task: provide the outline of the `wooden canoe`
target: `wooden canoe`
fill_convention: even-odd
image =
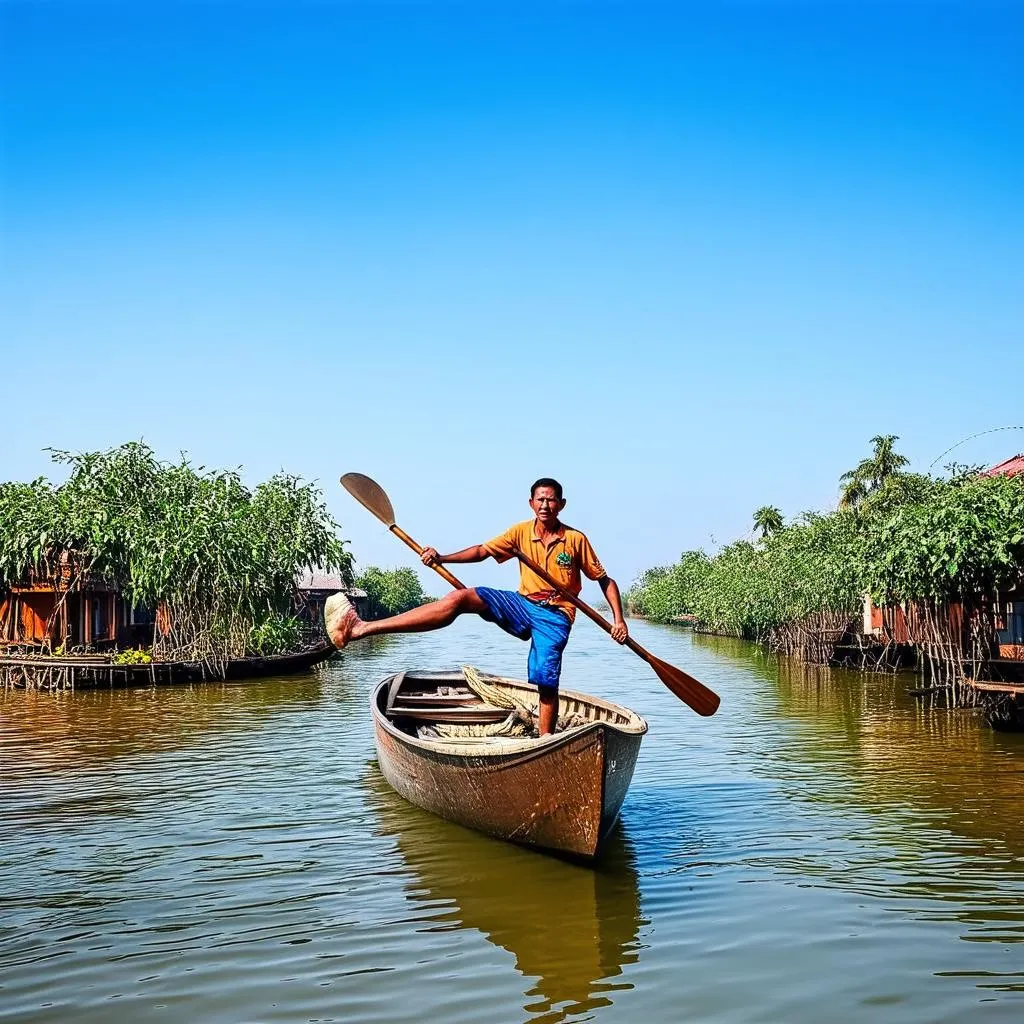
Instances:
[[[470,697],[462,672],[412,671],[386,677],[374,690],[372,705],[379,766],[390,785],[409,802],[457,823],[506,840],[585,858],[594,858],[616,822],[634,770],[647,722],[627,708],[573,691],[561,691],[561,712],[580,723],[546,737],[423,737],[424,710],[434,698],[436,721],[496,722],[505,715]],[[536,710],[537,690],[529,684],[500,677],[482,676],[488,684],[501,688]]]

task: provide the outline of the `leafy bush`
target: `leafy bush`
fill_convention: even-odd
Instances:
[[[698,588],[709,570],[710,560],[703,551],[686,551],[675,565],[648,570],[627,592],[625,596],[627,606],[631,613],[641,615],[656,621],[671,621],[684,614],[689,614]]]
[[[351,560],[316,487],[282,473],[250,490],[242,482],[238,472],[195,468],[184,458],[178,463],[160,462],[146,444],[131,443],[105,451],[81,453],[52,452],[53,461],[70,467],[69,479],[58,487],[41,478],[29,483],[0,483],[0,587],[33,572],[43,578],[70,574],[65,586],[91,573],[116,584],[133,604],[159,608],[164,627],[154,635],[157,657],[217,661],[245,654],[252,630],[272,616],[290,616],[296,576],[304,568],[318,567],[351,578]]]
[[[250,629],[247,648],[250,653],[262,656],[281,654],[297,650],[302,647],[304,636],[304,626],[296,617],[284,617],[271,615]]]
[[[992,596],[1019,583],[1024,575],[1024,476],[969,476],[935,484],[924,500],[903,503],[867,521],[862,566],[864,584],[877,601],[958,600]]]
[[[394,615],[422,604],[425,599],[419,578],[415,571],[407,566],[386,570],[371,566],[355,579],[355,585],[366,591],[368,598],[368,613],[371,618],[376,618]]]
[[[978,604],[1024,581],[1024,477],[960,475],[948,480],[901,473],[878,486],[856,505],[825,514],[809,513],[755,545],[743,540],[727,546],[711,559],[702,552],[686,552],[677,565],[648,570],[626,595],[631,608],[658,621],[670,621],[683,614],[693,614],[704,628],[757,640],[810,616],[828,613],[834,622],[854,617],[866,592],[879,604],[922,601],[955,601]]]
[[[116,652],[111,658],[112,664],[117,665],[148,664],[153,661],[152,654],[148,651],[140,649],[128,649]]]

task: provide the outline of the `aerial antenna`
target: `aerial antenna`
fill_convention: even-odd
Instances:
[[[995,432],[1010,430],[1024,430],[1024,426],[1003,426],[1001,427],[991,428],[971,435],[962,439],[942,453],[928,465],[929,471],[936,463],[962,444],[981,436]]]

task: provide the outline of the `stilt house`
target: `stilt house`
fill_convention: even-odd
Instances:
[[[113,583],[81,570],[73,554],[65,552],[59,558],[53,571],[48,576],[30,570],[23,578],[0,589],[0,648],[49,649],[102,649],[116,645],[130,646],[151,641],[154,619],[153,611],[133,606]]]

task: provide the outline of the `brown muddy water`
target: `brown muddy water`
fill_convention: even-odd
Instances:
[[[591,870],[475,835],[407,805],[384,784],[375,766],[367,698],[376,680],[403,667],[445,667],[468,661],[490,670],[522,676],[526,647],[480,621],[465,621],[438,635],[372,640],[314,675],[240,684],[63,695],[0,694],[0,1019],[23,1021],[601,1021],[944,1021],[1024,1019],[1024,738],[991,732],[971,712],[925,711],[903,693],[909,680],[780,666],[751,647],[638,622],[633,628],[641,643],[704,680],[724,696],[719,716],[700,720],[663,688],[644,664],[581,621],[566,654],[565,685],[621,701],[647,717],[651,725],[617,833],[600,867]]]

